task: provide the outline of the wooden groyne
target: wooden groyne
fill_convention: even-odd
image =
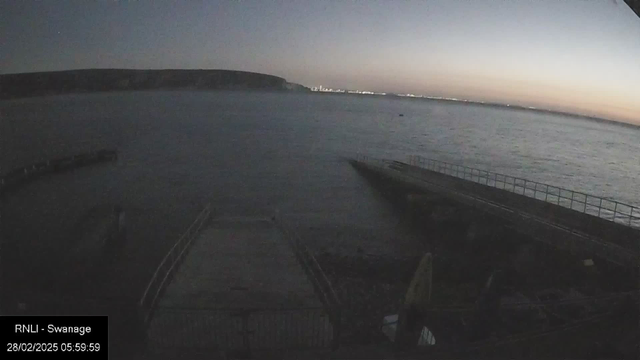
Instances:
[[[19,187],[44,176],[67,171],[82,167],[99,163],[117,160],[117,151],[113,150],[99,150],[57,159],[49,160],[14,169],[5,174],[0,175],[0,196],[8,191]]]

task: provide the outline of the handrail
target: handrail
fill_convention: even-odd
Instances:
[[[289,229],[284,223],[278,211],[277,210],[274,219],[276,223],[285,234],[299,257],[305,270],[309,272],[314,285],[320,293],[322,303],[324,304],[331,318],[335,330],[333,342],[333,349],[337,349],[339,346],[341,323],[341,303],[330,281],[309,249],[301,242],[300,237],[294,229]]]
[[[313,274],[320,277],[319,280],[321,282],[328,292],[325,296],[333,305],[340,305],[339,299],[329,280],[314,256],[308,248],[300,241],[300,237],[296,231],[289,229],[283,225],[281,218],[277,217],[279,224],[289,237],[293,240],[294,244],[305,257],[303,261],[307,262],[307,265],[317,274]]]
[[[147,324],[152,314],[160,295],[168,283],[167,281],[173,273],[177,264],[184,256],[186,251],[208,218],[211,212],[210,208],[210,204],[207,204],[194,221],[180,238],[176,242],[163,259],[156,269],[143,294],[139,302],[139,306],[147,311],[145,316],[144,323]]]
[[[526,218],[534,221],[527,225],[544,224],[544,226],[557,228],[567,232],[581,239],[589,242],[607,254],[606,258],[610,261],[624,266],[631,265],[634,267],[637,265],[638,257],[623,247],[609,243],[605,243],[592,238],[587,235],[572,228],[563,226],[528,214],[516,211],[498,202],[493,202],[486,199],[467,192],[460,192],[453,190],[452,192],[457,197],[466,202],[470,203],[474,206],[481,205],[492,212],[498,212],[504,215],[514,216],[518,219]],[[379,168],[383,170],[396,169],[402,171],[402,167],[410,167],[411,165],[398,162],[385,162],[378,162],[376,163],[367,162],[367,166]],[[406,175],[421,181],[425,181],[418,175],[413,175],[407,172]],[[441,189],[452,190],[445,186],[439,185],[433,185]],[[569,247],[572,248],[573,244],[569,242]]]
[[[414,155],[409,157],[409,164],[432,171],[515,193],[557,205],[627,226],[634,228],[640,228],[640,208],[618,201],[592,195],[526,179],[478,169]]]
[[[243,350],[247,352],[266,350],[300,350],[325,348],[334,345],[333,334],[328,326],[331,321],[327,316],[324,306],[309,307],[271,308],[262,307],[254,308],[221,308],[199,309],[157,307],[158,320],[149,330],[147,338],[147,348],[157,352],[163,352],[187,348],[204,353],[215,351],[234,351]]]

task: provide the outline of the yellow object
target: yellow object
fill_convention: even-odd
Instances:
[[[413,305],[417,309],[421,310],[427,307],[430,301],[432,288],[432,254],[427,252],[421,260],[411,282],[405,297],[405,303],[404,301],[405,309]]]

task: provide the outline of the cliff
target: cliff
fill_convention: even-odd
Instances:
[[[219,89],[249,89],[295,91],[305,91],[307,88],[297,84],[287,82],[284,78],[265,74],[226,70],[138,70],[116,69],[87,69],[81,70],[12,74],[0,75],[0,99],[7,99],[25,97],[73,93],[112,91],[172,89],[212,90]]]

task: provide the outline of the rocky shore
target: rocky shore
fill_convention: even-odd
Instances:
[[[342,305],[342,336],[345,343],[356,344],[378,344],[389,341],[381,330],[382,320],[384,316],[398,313],[412,277],[423,254],[405,257],[369,255],[361,251],[349,254],[327,251],[315,251],[316,259],[331,282]],[[505,296],[514,296],[521,293],[532,294],[547,289],[565,290],[570,292],[576,290],[584,296],[600,294],[597,284],[599,276],[562,263],[559,258],[563,254],[547,253],[532,264],[524,271],[496,262],[494,257],[479,251],[470,254],[450,254],[446,252],[434,255],[433,268],[433,285],[430,305],[434,307],[448,307],[453,306],[472,307],[478,299],[492,270],[503,269],[503,276]],[[451,320],[440,319],[446,323]]]
[[[371,258],[364,256],[351,256],[325,252],[316,255],[317,260],[327,275],[333,286],[342,305],[342,337],[346,343],[360,344],[373,343],[388,341],[380,329],[383,317],[397,312],[408,283],[408,271],[413,259]]]
[[[381,256],[372,256],[364,254],[346,255],[329,252],[322,252],[315,255],[318,262],[331,282],[342,304],[342,336],[345,343],[356,344],[364,344],[389,342],[381,330],[382,320],[385,315],[397,314],[402,303],[412,277],[422,256],[401,257]],[[444,271],[444,262],[437,266],[434,263],[434,284],[432,302],[435,306],[449,305],[460,305],[473,303],[478,295],[479,288],[475,282],[462,282],[455,285],[447,281],[438,281],[438,271]]]

